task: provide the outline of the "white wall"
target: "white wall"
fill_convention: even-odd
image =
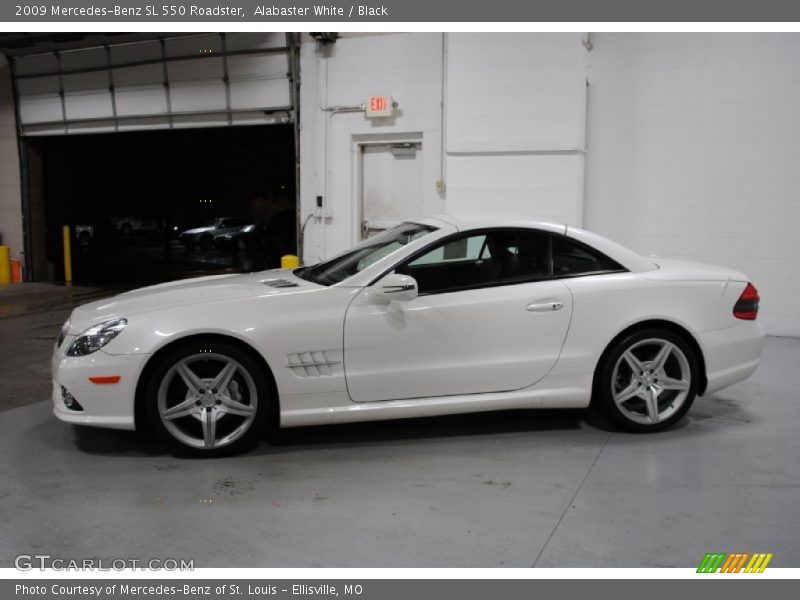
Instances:
[[[2,234],[2,244],[10,247],[11,258],[22,258],[23,246],[20,179],[19,170],[19,158],[16,131],[16,121],[9,65],[4,56],[0,55],[0,234]]]
[[[316,195],[324,196],[326,218],[312,218],[305,228],[304,261],[316,262],[352,245],[358,233],[358,191],[354,175],[355,141],[382,138],[405,134],[421,135],[426,159],[423,169],[423,193],[427,212],[442,212],[445,205],[436,190],[435,183],[439,178],[439,162],[427,159],[441,154],[441,34],[400,34],[393,35],[345,36],[319,53],[315,42],[306,40],[301,49],[301,217],[314,213]],[[370,95],[392,95],[399,103],[399,111],[394,118],[373,123],[360,112],[332,114],[319,109],[323,107],[363,104]],[[328,150],[326,159],[326,120],[327,124]]]
[[[306,228],[304,260],[312,263],[346,248],[358,239],[358,194],[355,143],[370,138],[421,135],[423,148],[423,190],[426,213],[500,211],[552,218],[579,224],[582,210],[585,118],[585,52],[578,34],[420,34],[346,35],[320,54],[312,40],[303,44],[301,59],[301,201],[303,218],[314,213],[316,195],[326,196],[328,218],[312,217]],[[362,113],[345,113],[331,116],[319,107],[363,104],[370,95],[391,94],[400,105],[396,118],[372,122]],[[328,157],[325,153],[326,118],[328,122]],[[445,192],[437,192],[438,180],[444,180]],[[442,156],[443,122],[446,153]]]
[[[589,74],[588,150],[584,225],[640,251],[717,263],[740,269],[749,275],[763,296],[760,318],[770,333],[800,336],[800,107],[800,34],[593,34]]]
[[[539,34],[522,33],[482,34],[449,34],[447,80],[447,207],[451,212],[501,210],[579,225],[582,218],[586,99],[585,62],[586,56],[581,33]]]

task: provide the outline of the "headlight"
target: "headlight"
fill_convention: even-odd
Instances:
[[[127,324],[127,319],[115,319],[103,322],[91,327],[80,334],[70,346],[66,353],[69,356],[83,356],[91,354],[103,347],[123,331]]]
[[[62,327],[59,333],[57,340],[57,348],[60,348],[63,342],[69,331],[70,323],[68,319]]]

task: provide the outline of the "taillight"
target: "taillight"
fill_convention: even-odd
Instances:
[[[747,320],[755,320],[758,314],[759,302],[760,299],[756,288],[749,282],[737,301],[733,309],[733,315],[737,318]]]

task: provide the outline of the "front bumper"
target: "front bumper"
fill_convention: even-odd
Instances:
[[[134,408],[136,385],[140,373],[148,356],[143,354],[121,355],[111,355],[100,350],[90,355],[81,357],[67,357],[60,349],[56,349],[51,362],[53,384],[52,399],[54,407],[53,412],[60,420],[75,424],[131,430],[135,429],[135,415]],[[63,386],[78,402],[82,410],[71,409],[66,406],[62,392]],[[113,384],[103,383],[99,384],[91,382],[89,377],[106,377],[120,375],[119,382]],[[69,347],[69,340],[62,344],[62,348]]]

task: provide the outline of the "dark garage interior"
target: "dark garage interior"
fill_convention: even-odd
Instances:
[[[26,141],[31,165],[38,165],[39,182],[31,181],[32,211],[44,211],[30,219],[45,226],[33,231],[34,262],[39,279],[64,281],[62,226],[71,226],[74,283],[119,286],[146,284],[199,275],[258,270],[279,266],[281,254],[296,254],[294,138],[291,124],[241,127],[179,129],[105,134],[31,138]],[[213,223],[220,218],[230,219],[193,243],[181,239],[181,232]],[[225,245],[215,237],[222,232],[238,234]],[[239,232],[244,226],[248,235],[238,240]],[[30,180],[37,178],[37,169],[31,168]],[[36,190],[41,189],[41,201],[36,204]]]

